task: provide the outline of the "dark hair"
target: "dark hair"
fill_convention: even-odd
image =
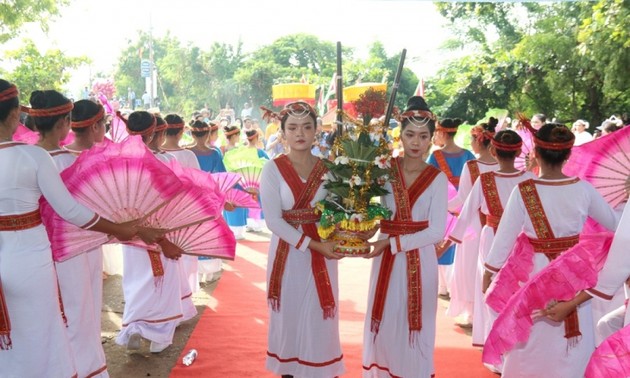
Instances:
[[[138,132],[142,132],[150,128],[153,124],[155,117],[150,113],[146,111],[133,111],[129,116],[126,123],[127,127],[130,131]]]
[[[490,117],[487,123],[483,123],[479,125],[482,127],[483,131],[486,131],[489,135],[493,135],[495,133],[496,127],[498,124],[498,119],[494,118],[495,117]],[[490,144],[492,137],[483,138],[482,145],[487,148]]]
[[[446,128],[458,128],[463,122],[464,121],[458,118],[453,119],[449,118],[446,118],[441,121],[440,120],[440,125]],[[447,132],[446,134],[451,138],[455,136],[457,132],[453,132]]]
[[[0,102],[0,121],[5,121],[11,111],[19,106],[19,101],[18,96],[11,98]],[[0,91],[4,91],[13,85],[5,80],[0,79]]]
[[[419,96],[413,96],[408,99],[406,108],[404,112],[415,111],[420,111],[431,112],[423,97]],[[416,119],[426,125],[429,130],[431,136],[433,136],[436,126],[435,120],[428,118],[423,118],[419,119],[414,117],[406,118],[408,117],[402,119],[401,124],[401,132],[410,124]]]
[[[102,106],[90,100],[81,100],[74,102],[74,107],[71,114],[71,122],[78,122],[87,120],[97,115],[100,110]],[[85,127],[72,127],[73,132],[77,134],[82,134],[89,128]]]
[[[554,123],[545,123],[536,133],[536,138],[537,138],[545,142],[556,143],[561,143],[568,142],[576,138],[569,128],[562,124]],[[536,146],[535,148],[537,156],[547,163],[553,166],[562,165],[569,155],[572,149],[570,148],[559,150],[554,150]]]
[[[61,106],[71,102],[70,100],[56,90],[43,90],[45,91],[36,90],[31,93],[29,102],[33,109],[46,109]],[[70,110],[68,113],[51,116],[39,117],[31,116],[35,125],[37,130],[42,134],[45,134],[51,131],[56,123],[61,119],[66,117],[70,114]]]
[[[191,122],[191,125],[192,129],[191,134],[196,137],[202,137],[209,134],[209,128],[208,130],[209,125],[206,122],[197,120],[193,122]],[[202,131],[195,131],[195,129],[203,129],[201,128],[206,128]]]
[[[602,131],[606,131],[607,133],[611,133],[621,129],[621,127],[616,125],[614,122],[610,121],[606,121],[602,123],[601,129]]]
[[[251,129],[253,130],[246,130],[245,133],[248,140],[251,140],[249,139],[255,136],[258,136],[258,134],[257,130]]]
[[[541,113],[537,113],[539,114],[535,114],[532,116],[532,120],[535,117],[541,120],[542,123],[545,124],[547,119],[546,115],[545,115]]]
[[[232,132],[235,130],[239,130],[240,132],[240,128],[239,127],[235,125],[230,125],[232,126],[225,126],[223,129],[225,134],[226,133]],[[228,136],[226,134],[226,138],[229,140],[233,135],[238,135],[238,133]]]
[[[175,114],[168,114],[165,118],[166,123],[171,124],[184,124],[183,120],[179,115]],[[183,128],[179,129],[180,128],[167,128],[166,133],[166,135],[171,136],[175,136],[180,132],[184,129]]]
[[[522,138],[513,130],[505,129],[497,132],[493,138],[497,142],[507,145],[514,145],[518,144],[522,142]],[[499,158],[510,159],[515,159],[520,152],[518,151],[506,151],[495,147],[496,154]]]

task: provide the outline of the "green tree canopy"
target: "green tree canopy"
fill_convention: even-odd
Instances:
[[[30,22],[37,22],[41,26],[43,30],[47,30],[49,20],[54,16],[58,15],[61,7],[69,3],[69,0],[9,0],[0,2],[0,43],[3,43],[19,34],[23,24]]]

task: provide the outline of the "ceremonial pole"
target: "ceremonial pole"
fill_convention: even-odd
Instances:
[[[336,87],[337,109],[337,128],[336,132],[338,137],[340,137],[343,131],[343,118],[342,114],[343,108],[343,88],[342,65],[342,51],[341,42],[337,41],[337,56]]]
[[[403,68],[406,55],[406,49],[403,49],[401,53],[400,59],[397,71],[395,77],[394,82],[390,96],[389,102],[386,109],[384,121],[384,126],[388,125],[393,111],[395,100],[400,83]],[[387,127],[384,127],[384,134],[388,133],[387,132]]]

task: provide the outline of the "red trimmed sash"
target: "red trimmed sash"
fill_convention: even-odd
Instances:
[[[278,167],[279,171],[290,188],[296,200],[291,210],[283,213],[283,218],[297,229],[301,224],[303,233],[315,240],[319,241],[315,219],[304,214],[304,209],[312,209],[310,204],[321,183],[321,178],[328,168],[319,160],[308,177],[307,182],[303,183],[286,155],[282,155],[273,160]],[[333,317],[335,313],[336,307],[329,276],[326,266],[324,256],[316,252],[311,251],[312,272],[316,286],[319,299],[325,319]],[[280,238],[269,281],[268,296],[268,301],[274,311],[278,311],[280,307],[281,289],[281,283],[289,251],[289,244],[284,240]]]
[[[489,214],[486,218],[486,224],[494,229],[495,233],[503,213],[504,209],[501,203],[499,195],[494,172],[487,172],[480,175],[480,182],[483,195],[489,210]]]
[[[460,177],[458,176],[454,176],[450,168],[442,151],[437,149],[433,154],[438,164],[440,170],[445,173],[449,181],[457,188],[459,187],[459,183]]]
[[[562,252],[575,245],[579,241],[577,237],[556,238],[552,230],[543,208],[534,180],[530,179],[520,183],[519,188],[526,208],[533,225],[538,241],[531,239],[532,245],[539,242],[548,244],[555,247],[557,243],[551,242],[555,239],[559,239],[560,244],[567,247],[562,250],[542,251],[550,261],[557,257]],[[572,339],[581,336],[579,325],[577,310],[573,310],[564,320],[565,326],[565,338]],[[535,248],[535,251],[540,252],[539,250]]]
[[[468,167],[470,175],[471,180],[471,184],[474,185],[475,182],[480,175],[480,170],[479,165],[477,160],[470,160],[466,162],[466,163]]]
[[[405,225],[405,231],[401,226],[401,232],[413,233],[428,228],[428,222],[415,222],[417,227],[410,229],[410,224],[413,220],[411,210],[413,205],[424,191],[428,188],[440,171],[436,168],[430,165],[426,167],[407,190],[399,164],[400,159],[394,159],[391,178],[392,190],[397,208],[393,223],[399,222]],[[419,249],[404,252],[407,258],[408,318],[410,335],[410,340],[414,339],[413,334],[419,332],[422,327],[421,313],[422,309],[422,293]],[[375,292],[371,318],[371,330],[374,334],[378,334],[383,313],[395,256],[391,252],[391,248],[387,247],[383,252]],[[386,227],[390,231],[393,227]],[[388,222],[384,222],[387,226]]]

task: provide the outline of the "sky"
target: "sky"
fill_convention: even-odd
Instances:
[[[61,16],[51,20],[49,31],[45,34],[35,25],[28,25],[21,36],[0,47],[0,51],[19,47],[21,37],[33,38],[41,52],[54,47],[71,56],[85,55],[92,59],[92,64],[75,72],[69,87],[75,90],[87,84],[91,75],[98,72],[109,73],[113,72],[120,53],[128,44],[136,41],[139,30],[150,31],[158,38],[169,32],[185,43],[189,42],[206,50],[215,42],[235,45],[242,40],[244,52],[251,52],[287,34],[307,33],[332,42],[340,41],[343,46],[354,47],[356,57],[365,58],[370,44],[377,40],[383,43],[389,56],[407,49],[406,67],[411,68],[418,76],[425,77],[434,74],[446,58],[454,54],[440,51],[441,44],[450,36],[446,23],[430,1],[407,0],[321,0],[312,2],[281,0],[227,0],[221,1],[187,0],[71,0],[71,4],[63,8]]]

